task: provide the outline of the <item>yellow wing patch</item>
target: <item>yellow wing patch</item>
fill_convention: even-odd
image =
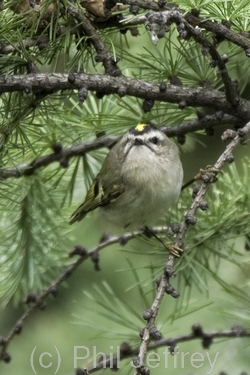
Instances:
[[[148,124],[139,124],[135,127],[135,131],[136,130],[140,132],[142,132],[147,125]]]
[[[93,182],[90,188],[87,193],[85,200],[77,209],[71,216],[69,223],[70,225],[77,221],[81,221],[88,213],[98,207],[106,205],[114,201],[117,197],[123,193],[125,189],[123,185],[119,186],[119,190],[117,185],[114,185],[112,190],[110,190],[103,188],[97,176]]]

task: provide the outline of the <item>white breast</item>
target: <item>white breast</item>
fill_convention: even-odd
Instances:
[[[140,146],[131,148],[125,164],[121,167],[121,171],[125,188],[125,192],[118,197],[116,201],[101,209],[102,213],[106,219],[118,227],[135,229],[139,229],[145,226],[149,226],[156,225],[172,204],[176,202],[179,196],[183,177],[182,167],[178,155],[178,151],[174,162],[168,159],[159,161],[159,157],[145,146]]]

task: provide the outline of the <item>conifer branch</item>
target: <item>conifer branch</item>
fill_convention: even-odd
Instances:
[[[195,9],[190,12],[185,14],[175,3],[171,4],[157,3],[153,1],[143,0],[122,0],[122,4],[135,5],[139,7],[139,8],[151,10],[157,12],[162,12],[168,10],[174,10],[178,12],[180,16],[184,18],[191,26],[195,27],[197,26],[208,31],[211,31],[213,34],[221,39],[227,40],[240,47],[246,52],[246,56],[250,58],[250,44],[249,35],[246,36],[242,33],[238,33],[235,31],[230,29],[230,21],[226,25],[213,21],[207,20],[199,16],[199,11]],[[136,23],[136,19],[134,23]]]
[[[70,14],[79,22],[79,26],[87,37],[89,37],[89,41],[94,47],[97,53],[95,60],[103,63],[105,69],[105,73],[114,76],[120,76],[121,72],[117,65],[118,59],[113,56],[109,51],[101,38],[98,34],[95,28],[81,10],[76,8],[70,7],[66,8]]]
[[[200,17],[196,14],[195,13],[197,12],[186,13],[185,18],[190,24],[191,25],[195,27],[197,26],[212,32],[218,37],[221,39],[224,39],[229,41],[237,45],[242,48],[245,52],[247,57],[250,57],[250,42],[249,37],[247,37],[240,33],[238,33],[226,26],[215,21],[205,20],[204,18]]]
[[[235,31],[230,29],[230,21],[226,24],[219,24],[219,22],[207,20],[199,16],[199,11],[195,9],[188,13],[183,12],[180,8],[176,8],[176,4],[160,4],[154,1],[142,0],[124,0],[120,1],[125,5],[136,6],[142,9],[155,11],[156,12],[160,12],[173,9],[174,8],[178,11],[191,26],[195,27],[197,26],[213,33],[214,35],[223,40],[227,40],[240,47],[245,51],[247,57],[250,57],[250,42],[248,33],[238,33]],[[103,29],[111,27],[122,28],[126,25],[126,27],[144,24],[147,20],[146,16],[142,15],[131,20],[127,20],[127,16],[120,15],[117,19],[114,15],[107,20],[96,24],[99,29]],[[24,39],[22,42],[22,47],[27,49],[40,44],[45,45],[49,42],[49,36],[43,35],[29,39]],[[7,45],[1,45],[0,52],[3,54],[7,54],[11,53],[16,49],[20,49],[20,44],[18,43]],[[59,27],[57,34],[60,38],[65,32],[65,27]],[[76,32],[76,28],[72,28],[71,33],[73,34]],[[91,23],[95,25],[95,20]],[[127,21],[124,23],[120,21]]]
[[[119,22],[127,18],[122,15],[115,16],[100,24],[90,21],[78,8],[64,8],[74,19],[74,26],[67,22],[67,27],[62,30],[62,34],[58,34],[52,18],[48,34],[40,36],[38,24],[31,27],[30,39],[26,39],[28,27],[19,32],[17,23],[4,28],[3,40],[8,40],[9,45],[0,44],[0,54],[14,54],[10,57],[3,57],[2,68],[3,75],[0,76],[0,93],[20,92],[19,98],[27,95],[31,101],[23,106],[25,99],[18,105],[12,95],[3,95],[6,110],[1,111],[3,115],[2,138],[6,141],[13,130],[27,114],[31,114],[45,97],[61,90],[79,90],[79,102],[84,101],[89,90],[95,92],[99,98],[105,95],[131,96],[151,102],[157,101],[178,104],[180,109],[187,106],[208,108],[216,112],[212,115],[202,116],[195,120],[168,128],[164,126],[160,128],[169,136],[181,136],[193,131],[204,129],[208,133],[212,133],[213,128],[220,125],[230,124],[240,127],[250,118],[250,101],[238,96],[237,89],[226,68],[227,58],[219,55],[216,46],[223,40],[227,40],[243,49],[250,58],[250,39],[230,29],[230,21],[223,24],[201,18],[197,9],[185,14],[176,4],[166,4],[165,0],[154,1],[146,0],[121,0],[125,4],[135,5],[134,9],[130,8],[131,13],[136,14],[140,8],[152,10],[152,15],[157,14],[161,16],[168,13],[170,17],[166,26],[175,23],[179,32],[182,23],[187,34],[187,41],[190,36],[210,53],[214,67],[218,67],[224,84],[225,93],[208,87],[180,86],[155,83],[124,77],[117,66],[118,60],[109,50],[98,30],[112,27],[121,28],[142,24],[147,25],[150,16],[146,12],[126,23]],[[151,307],[142,314],[147,324],[141,334],[141,345],[137,348],[121,353],[121,358],[136,356],[134,363],[137,367],[137,374],[148,374],[144,364],[147,351],[162,346],[168,346],[173,350],[178,342],[200,339],[204,348],[209,346],[216,337],[250,337],[249,331],[237,327],[224,331],[204,332],[199,325],[192,326],[192,334],[165,339],[156,328],[156,319],[165,293],[177,298],[179,294],[170,283],[170,278],[174,273],[175,257],[170,254],[162,276],[157,282],[157,292]],[[27,299],[29,306],[15,324],[6,337],[0,336],[0,360],[7,362],[11,359],[7,351],[10,343],[21,331],[25,323],[36,308],[44,308],[46,298],[50,295],[56,296],[58,288],[86,260],[91,258],[97,271],[99,267],[99,252],[110,245],[116,243],[123,245],[136,236],[144,235],[142,230],[120,236],[105,237],[96,247],[89,251],[80,246],[76,246],[69,256],[78,255],[77,259],[60,274],[40,295],[30,294]],[[38,61],[42,64],[46,60],[45,55],[51,62],[53,56],[58,56],[62,45],[67,50],[71,47],[67,35],[76,33],[85,36],[88,44],[92,44],[97,54],[96,61],[104,65],[105,75],[77,73],[63,74],[44,74],[31,69],[28,74],[10,75],[10,72],[22,72],[26,61]],[[222,140],[233,139],[213,167],[203,170],[194,179],[202,179],[201,185],[195,189],[193,195],[194,199],[179,228],[175,242],[176,248],[184,248],[184,238],[189,226],[196,223],[196,213],[198,209],[208,209],[204,197],[212,183],[216,181],[218,173],[226,162],[233,162],[232,150],[240,143],[244,144],[246,135],[250,130],[250,123],[237,131],[225,131]],[[67,167],[69,159],[103,147],[108,147],[117,140],[117,136],[106,136],[96,140],[67,148],[55,144],[52,154],[38,157],[31,162],[23,163],[15,167],[0,170],[0,179],[17,178],[30,175],[40,168],[46,167],[57,161],[63,167]],[[71,70],[81,67],[86,56],[84,52],[80,57],[76,54],[72,61]],[[214,43],[204,37],[203,29],[212,33]],[[49,48],[43,53],[36,54],[37,48],[29,49],[34,46],[41,50],[49,44]],[[153,229],[158,232],[167,231],[165,227]],[[161,29],[161,38],[167,31],[168,27]],[[66,37],[58,43],[58,39],[65,32]],[[196,85],[196,82],[190,74],[190,82]],[[25,141],[28,132],[26,128],[23,132]],[[45,108],[46,114],[50,115],[50,108]],[[12,30],[14,31],[9,40],[8,32]],[[90,368],[89,372],[94,372],[97,368]],[[101,369],[105,362],[99,362]],[[150,64],[146,64],[146,68],[150,68]]]
[[[171,4],[164,4],[161,8],[157,2],[148,0],[122,0],[121,3],[132,6],[134,5],[139,7],[139,8],[151,10],[156,11],[171,9]]]
[[[201,171],[195,178],[197,180],[203,180],[202,184],[193,192],[194,200],[183,221],[181,224],[180,230],[176,237],[175,245],[178,247],[183,247],[183,240],[185,236],[185,233],[190,225],[194,225],[196,223],[196,219],[195,214],[199,208],[204,209],[205,205],[203,204],[205,203],[203,199],[208,190],[212,183],[217,182],[217,177],[216,177],[221,170],[225,163],[232,161],[232,153],[235,147],[242,143],[245,144],[245,139],[246,135],[250,132],[250,121],[244,127],[240,129],[236,132],[232,132],[231,130],[227,130],[223,133],[222,138],[223,142],[229,139],[233,139],[227,146],[225,150],[213,166]]]
[[[50,39],[48,35],[40,35],[36,36],[31,37],[33,38],[28,38],[24,39],[20,42],[18,42],[11,44],[5,44],[1,43],[0,46],[0,53],[4,55],[10,54],[15,51],[19,51],[22,49],[27,49],[27,50],[32,47],[36,46],[40,49],[42,49],[46,46],[47,46],[50,41]],[[59,26],[56,32],[56,36],[58,39],[63,37],[68,31],[65,27],[61,26],[60,28]],[[70,34],[76,34],[76,27],[72,27],[70,31]]]
[[[11,358],[7,351],[8,346],[14,337],[21,332],[24,323],[35,309],[37,307],[44,307],[44,300],[51,294],[57,296],[57,290],[61,283],[70,277],[75,270],[87,259],[91,257],[95,264],[95,268],[98,269],[98,257],[94,256],[103,249],[112,244],[117,243],[124,245],[133,238],[144,234],[144,230],[131,233],[128,233],[122,236],[113,236],[107,237],[96,247],[89,251],[80,246],[76,246],[70,253],[70,256],[79,255],[79,258],[72,264],[66,268],[56,280],[54,280],[48,288],[38,296],[28,296],[27,301],[33,303],[22,315],[15,324],[6,337],[1,336],[0,344],[1,348],[0,355],[0,360],[9,362]],[[138,356],[134,361],[135,366],[137,366],[137,373],[141,373],[144,368],[144,359],[150,344],[151,339],[161,339],[161,334],[155,327],[155,322],[160,304],[165,293],[170,294],[176,298],[179,294],[174,289],[169,282],[170,277],[174,274],[174,269],[175,257],[170,255],[161,278],[159,281],[157,293],[154,301],[150,309],[144,312],[144,319],[147,320],[147,325],[143,331],[141,344],[138,352]],[[250,122],[236,132],[226,131],[223,136],[223,141],[233,136],[235,136],[231,142],[210,171],[208,171],[202,175],[203,182],[191,206],[182,223],[179,231],[176,237],[175,244],[179,248],[183,246],[184,237],[189,225],[196,222],[194,216],[202,201],[204,196],[212,182],[215,182],[215,176],[231,155],[234,148],[241,143],[244,138],[250,130]],[[156,233],[166,231],[167,227],[157,227],[152,230]]]
[[[178,125],[174,125],[170,127],[164,126],[160,128],[168,137],[176,137],[185,135],[189,133],[195,132],[201,130],[203,130],[209,134],[212,134],[213,130],[218,127],[225,126],[233,126],[240,127],[244,125],[242,121],[233,116],[225,114],[221,111],[218,111],[211,115],[207,115],[198,112],[198,118],[190,121],[184,122]]]
[[[195,196],[190,208],[185,215],[176,237],[174,245],[178,248],[184,248],[184,242],[185,234],[189,226],[195,224],[197,220],[195,216],[198,208],[204,209],[208,208],[204,201],[204,197],[211,184],[217,181],[217,175],[225,163],[231,160],[232,152],[237,145],[239,145],[250,131],[250,122],[237,132],[225,131],[222,137],[222,140],[233,138],[217,161],[212,167],[200,172],[199,176],[197,176],[197,179],[202,179],[202,184],[195,192]],[[161,339],[161,333],[157,330],[155,325],[156,319],[161,302],[165,293],[169,294],[176,299],[180,294],[170,285],[170,278],[174,273],[175,257],[171,254],[170,254],[162,276],[160,280],[155,298],[150,308],[143,313],[143,317],[147,321],[147,325],[143,330],[141,337],[141,344],[138,352],[138,356],[134,359],[134,364],[136,368],[136,375],[142,374],[146,371],[144,361],[151,339]]]
[[[226,66],[229,58],[225,55],[221,57],[216,48],[216,42],[210,42],[203,34],[202,29],[198,27],[199,26],[194,27],[186,20],[181,11],[173,7],[173,10],[169,10],[151,14],[148,15],[148,19],[150,24],[164,25],[170,25],[171,23],[175,23],[177,27],[179,34],[180,38],[187,40],[191,37],[198,43],[202,45],[205,50],[211,55],[212,59],[210,66],[213,68],[218,67],[221,77],[225,87],[226,96],[227,100],[231,103],[233,107],[237,107],[240,103],[240,99],[237,93],[236,87],[228,73]]]
[[[168,338],[162,338],[158,340],[151,342],[148,347],[148,352],[165,346],[166,354],[174,354],[177,344],[196,340],[201,340],[202,345],[204,349],[208,349],[213,343],[214,339],[225,338],[229,339],[232,338],[250,338],[250,329],[245,329],[239,326],[232,327],[231,329],[218,331],[203,331],[202,327],[198,324],[192,325],[192,332],[189,334],[185,334],[174,337]],[[88,367],[87,370],[89,373],[93,373],[101,369],[106,368],[112,368],[112,366],[117,365],[119,361],[128,358],[138,355],[140,347],[132,348],[130,347],[129,343],[121,343],[119,357],[116,355],[112,355],[112,359],[110,358],[110,354],[104,355],[102,360],[99,361],[93,366]]]
[[[185,27],[187,31],[191,34],[194,40],[200,44],[206,49],[207,49],[213,59],[210,63],[210,67],[218,67],[223,83],[224,83],[227,100],[236,108],[239,103],[239,97],[237,93],[236,87],[230,76],[226,67],[226,63],[229,61],[227,55],[221,56],[216,49],[215,43],[211,43],[208,39],[203,36],[201,29],[195,28],[188,23],[184,18],[179,18],[178,16],[177,21],[180,22],[184,22]]]
[[[116,141],[117,137],[115,136],[109,135],[104,137],[96,139],[96,140],[80,144],[75,145],[68,148],[64,148],[59,144],[54,146],[54,152],[50,154],[36,158],[31,162],[22,163],[17,166],[13,168],[9,168],[0,170],[0,179],[7,179],[12,177],[17,178],[24,176],[28,176],[32,174],[37,170],[45,167],[55,162],[59,162],[62,167],[68,166],[69,159],[75,156],[79,156],[98,149],[100,148],[107,147],[111,144]]]
[[[88,251],[81,246],[77,245],[73,249],[69,254],[70,257],[79,256],[76,261],[64,269],[60,275],[49,285],[47,289],[43,291],[39,296],[32,293],[28,295],[25,302],[31,304],[28,308],[19,318],[6,336],[0,336],[0,362],[2,361],[7,363],[10,362],[11,358],[7,351],[9,345],[16,335],[21,333],[24,323],[37,308],[44,309],[46,305],[45,302],[49,295],[57,296],[58,292],[58,287],[74,273],[83,262],[90,258],[93,262],[96,270],[100,270],[98,262],[99,262],[98,255],[100,251],[114,244],[119,244],[123,246],[129,241],[136,237],[145,235],[145,230],[142,230],[129,233],[126,233],[121,236],[104,236],[98,245],[92,249]],[[155,233],[160,233],[168,231],[168,227],[162,226],[163,227],[158,226],[153,228]]]
[[[63,168],[68,166],[68,162],[71,158],[83,155],[89,152],[105,147],[107,148],[118,140],[119,136],[106,135],[106,136],[84,143],[74,145],[68,148],[63,148],[62,145],[58,144],[54,146],[54,152],[44,156],[37,157],[31,162],[25,162],[11,168],[4,168],[0,169],[0,179],[5,180],[9,178],[20,178],[24,176],[29,176],[39,169],[44,168],[56,162]],[[243,123],[233,116],[223,114],[223,112],[219,111],[212,115],[208,115],[198,119],[183,123],[183,124],[167,127],[161,124],[160,129],[169,137],[179,137],[195,131],[202,130],[209,132],[213,131],[215,127],[228,125],[237,126],[235,125],[241,126]]]
[[[106,75],[75,73],[66,74],[66,73],[40,73],[36,74],[19,75],[5,76],[0,76],[0,93],[9,92],[25,92],[28,88],[30,92],[34,93],[44,91],[72,90],[84,87],[88,90],[92,91],[96,91],[104,95],[115,94],[119,94],[122,87],[124,94],[138,98],[179,104],[185,102],[186,106],[211,108],[237,117],[246,121],[250,116],[250,101],[241,98],[239,104],[236,108],[229,103],[224,93],[214,89],[210,89],[202,87],[193,87],[170,85],[165,85],[163,90],[161,85],[150,82],[123,77],[114,77]]]

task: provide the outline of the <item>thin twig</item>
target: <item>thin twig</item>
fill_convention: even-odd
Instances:
[[[101,148],[108,147],[113,144],[118,140],[118,136],[108,135],[88,142],[75,145],[68,148],[64,148],[60,145],[55,146],[55,152],[42,156],[36,158],[32,161],[23,163],[11,168],[4,168],[0,169],[0,179],[5,180],[9,178],[19,178],[23,176],[31,175],[38,169],[46,167],[55,162],[60,163],[63,168],[65,165],[65,160],[69,161],[73,157],[85,155],[87,153]],[[170,127],[162,126],[159,128],[169,137],[180,136],[194,131],[213,129],[218,126],[240,125],[243,122],[232,116],[224,114],[221,111],[212,115],[204,116],[204,118],[194,120]]]
[[[195,215],[202,202],[204,202],[203,199],[211,184],[216,181],[216,175],[222,168],[224,164],[228,161],[232,154],[233,149],[240,144],[242,140],[250,130],[250,121],[241,129],[238,132],[230,143],[214,165],[214,166],[207,170],[205,170],[200,174],[203,181],[195,196],[190,208],[186,214],[182,222],[174,244],[177,248],[183,248],[183,241],[185,237],[185,234],[189,226],[196,223]],[[174,272],[175,256],[170,255],[163,274],[154,300],[149,310],[150,312],[149,319],[147,319],[147,326],[144,328],[141,340],[141,344],[139,349],[138,356],[135,360],[136,366],[137,364],[136,374],[140,374],[144,372],[144,361],[152,336],[152,331],[154,328],[154,335],[156,330],[155,325],[156,319],[161,302],[165,293],[171,294],[173,297],[177,297],[178,293],[174,290],[169,281]],[[228,130],[222,135],[222,139],[226,139]]]
[[[118,60],[110,53],[102,39],[97,32],[95,28],[90,21],[84,14],[80,9],[69,6],[71,7],[66,8],[70,15],[74,17],[79,23],[79,27],[83,30],[84,34],[88,37],[90,42],[94,47],[97,53],[96,61],[103,63],[105,69],[105,73],[114,76],[120,76],[121,72],[117,65]]]
[[[24,323],[35,310],[38,306],[43,306],[42,302],[43,303],[47,297],[51,294],[56,295],[58,287],[73,274],[80,265],[88,259],[92,258],[102,250],[114,244],[118,244],[125,245],[129,241],[137,237],[143,236],[145,233],[146,232],[143,230],[133,232],[129,233],[126,233],[121,236],[106,236],[105,239],[92,249],[88,251],[80,246],[76,246],[69,254],[70,256],[79,255],[76,261],[64,269],[60,275],[50,284],[46,290],[45,290],[33,300],[31,305],[28,308],[19,318],[5,337],[0,336],[0,360],[4,361],[7,355],[6,351],[8,346],[15,336],[15,335],[20,333]],[[154,233],[160,233],[168,231],[168,227],[164,226],[153,227]]]
[[[225,114],[221,111],[218,111],[211,115],[205,115],[201,118],[183,122],[183,123],[169,127],[165,126],[161,126],[161,130],[169,137],[173,137],[185,135],[189,133],[195,132],[201,130],[208,132],[213,130],[218,127],[223,126],[238,126],[240,127],[244,125],[242,121],[233,116]]]
[[[22,41],[11,44],[5,45],[1,45],[0,52],[2,54],[9,54],[15,51],[23,51],[21,50],[26,49],[28,50],[29,48],[37,46],[39,48],[43,48],[49,44],[50,40],[49,36],[47,35],[39,35],[31,38],[27,38],[22,40]],[[69,33],[69,31],[66,27],[62,26],[61,26],[56,29],[55,37],[59,39],[65,36]],[[77,28],[73,26],[70,30],[70,34],[72,35],[76,34]]]
[[[149,343],[148,349],[149,351],[157,349],[161,347],[165,347],[166,348],[164,352],[168,354],[172,354],[177,344],[196,340],[201,340],[203,348],[207,348],[210,347],[214,339],[225,338],[240,338],[246,337],[250,338],[250,330],[248,330],[238,326],[227,330],[217,331],[203,331],[200,325],[197,324],[192,327],[192,331],[190,334],[180,335],[175,337],[165,338]],[[123,343],[120,347],[120,351],[119,356],[113,354],[111,359],[109,354],[103,355],[103,359],[99,361],[93,366],[88,367],[88,372],[93,373],[101,369],[108,368],[114,364],[119,366],[119,361],[124,359],[133,357],[138,355],[140,348],[138,347],[131,349],[128,343],[126,346],[128,350],[124,351],[121,349],[124,345]],[[197,328],[199,328],[199,332],[197,332]]]
[[[227,146],[225,150],[214,165],[210,169],[202,171],[201,176],[203,181],[199,189],[196,193],[194,200],[183,221],[181,225],[180,230],[176,238],[175,245],[179,247],[183,247],[183,240],[185,236],[185,233],[189,225],[195,224],[196,220],[195,215],[197,210],[200,206],[201,202],[203,202],[203,198],[208,190],[212,183],[216,181],[216,177],[217,173],[221,170],[224,164],[228,162],[231,158],[232,152],[236,146],[240,144],[244,136],[249,133],[250,129],[250,122],[249,122],[241,129],[240,129],[234,138]],[[226,131],[221,137],[225,139]]]
[[[198,43],[202,45],[204,49],[206,49],[212,58],[211,67],[218,67],[221,77],[225,87],[225,91],[227,100],[231,103],[233,107],[240,105],[240,99],[236,89],[236,87],[227,70],[226,65],[228,60],[227,56],[220,56],[216,48],[215,42],[211,42],[204,36],[201,28],[197,27],[193,27],[185,18],[182,12],[177,8],[173,8],[172,10],[168,10],[157,13],[151,12],[148,16],[148,20],[151,25],[155,23],[170,25],[170,24],[174,23],[177,25],[177,29],[181,38],[185,39],[185,40],[190,38],[190,36]]]
[[[195,27],[198,26],[202,28],[212,32],[217,36],[221,38],[223,38],[237,45],[242,48],[246,52],[246,56],[249,57],[250,56],[249,51],[250,53],[250,42],[249,37],[247,37],[230,29],[222,24],[220,24],[215,21],[205,20],[204,18],[196,16],[195,15],[191,13],[186,13],[185,18],[191,25]]]
[[[103,249],[115,243],[119,243],[123,245],[133,238],[144,234],[144,231],[136,231],[136,232],[124,234],[123,236],[112,236],[107,238],[92,250],[88,251],[80,247],[76,247],[71,253],[71,255],[80,255],[80,257],[71,265],[66,268],[56,280],[54,280],[48,288],[36,298],[32,305],[25,311],[15,324],[6,337],[1,337],[1,345],[0,360],[5,360],[7,354],[6,349],[16,334],[20,332],[24,323],[31,314],[50,294],[54,294],[60,284],[72,275],[72,274],[84,261],[98,253]],[[176,238],[175,245],[179,247],[183,246],[183,240],[188,226],[193,223],[194,215],[199,207],[200,203],[209,187],[214,180],[214,176],[222,167],[231,155],[234,148],[240,143],[243,138],[250,130],[250,121],[245,127],[239,130],[238,133],[215,164],[213,168],[212,176],[206,181],[207,175],[203,176],[204,181],[201,186],[187,214],[186,214]],[[150,316],[147,317],[147,326],[144,331],[141,345],[139,349],[138,360],[138,369],[143,367],[144,359],[150,343],[150,335],[152,335],[152,331],[155,327],[155,322],[159,307],[163,297],[166,292],[175,297],[179,295],[171,287],[169,280],[173,272],[175,257],[170,255],[162,277],[160,281],[156,296],[150,310]],[[157,233],[167,230],[167,227],[157,227],[152,229]]]
[[[151,11],[160,12],[175,8],[180,12],[188,23],[194,27],[198,26],[209,31],[211,31],[214,35],[227,40],[237,45],[243,49],[246,53],[247,57],[250,57],[250,42],[249,38],[219,23],[213,20],[214,21],[207,20],[201,17],[196,14],[191,13],[187,13],[177,7],[175,3],[171,4],[167,4],[160,7],[159,4],[153,1],[135,0],[122,0],[122,4],[135,5],[139,7],[139,8],[153,10]],[[137,18],[133,22],[134,25],[136,25]],[[141,18],[139,23],[143,23]]]
[[[135,5],[139,7],[139,8],[151,10],[155,11],[170,9],[171,4],[166,5],[165,4],[163,8],[160,8],[159,4],[157,2],[148,0],[121,0],[121,4],[122,3],[126,5]]]
[[[207,20],[197,15],[190,13],[185,14],[180,8],[179,12],[183,13],[183,17],[194,27],[198,26],[212,32],[216,36],[223,38],[237,45],[243,49],[248,57],[250,56],[250,42],[249,38],[223,25],[214,21]],[[99,29],[103,29],[112,27],[121,28],[140,25],[146,23],[147,19],[143,14],[141,16],[131,20],[131,16],[124,16],[122,15],[118,18],[114,16],[103,22],[97,24]],[[155,1],[141,0],[122,0],[122,4],[135,5],[142,9],[152,10],[156,12],[160,12],[171,9],[177,4],[167,4],[160,6]],[[22,48],[29,48],[40,43],[40,39],[43,44],[43,37],[46,45],[49,40],[48,37],[43,35],[30,39],[24,39],[22,42]],[[1,53],[4,54],[12,53],[16,49],[20,48],[20,43],[15,43],[12,45],[8,45],[2,46]],[[64,32],[64,27],[61,27],[57,33],[59,38]],[[73,34],[77,31],[74,27],[70,32]],[[92,24],[95,24],[94,20]]]
[[[221,57],[217,50],[214,44],[210,42],[207,38],[204,37],[201,29],[195,28],[191,25],[183,18],[179,19],[178,18],[178,22],[184,22],[185,26],[188,31],[192,36],[194,40],[200,44],[205,48],[207,48],[213,60],[211,63],[211,66],[218,67],[223,83],[224,83],[227,100],[232,103],[233,107],[239,104],[239,96],[236,89],[235,85],[233,81],[229,75],[227,68],[226,69],[227,56]]]
[[[38,169],[49,165],[55,162],[61,162],[62,166],[64,165],[65,161],[75,156],[80,156],[92,151],[105,147],[107,147],[111,144],[116,141],[118,137],[110,135],[104,137],[96,139],[96,140],[80,144],[75,145],[68,148],[62,148],[61,144],[56,146],[54,152],[50,154],[39,157],[30,162],[23,163],[13,168],[8,168],[0,170],[0,179],[7,179],[11,177],[18,178],[26,175],[30,175],[34,173]]]

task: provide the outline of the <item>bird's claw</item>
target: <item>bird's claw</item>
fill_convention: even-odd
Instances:
[[[170,252],[170,254],[178,258],[180,258],[184,251],[184,250],[178,247],[173,244],[167,243],[165,242],[163,243],[165,248]]]
[[[194,180],[202,180],[205,182],[216,182],[217,178],[216,175],[221,171],[216,168],[213,166],[209,165],[204,169],[200,169],[199,173],[194,177]]]

